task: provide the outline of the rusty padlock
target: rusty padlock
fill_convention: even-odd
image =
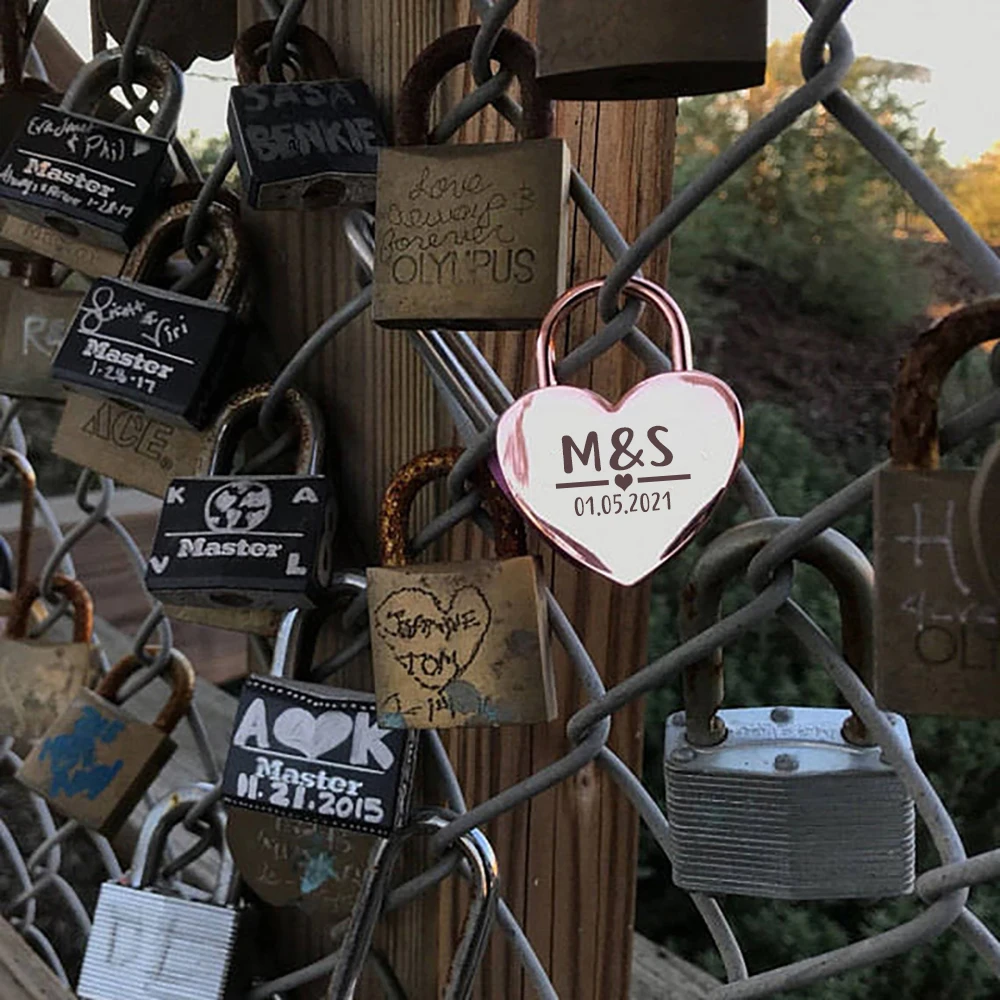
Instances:
[[[992,298],[953,311],[920,336],[904,358],[894,387],[889,467],[878,471],[874,496],[875,520],[874,533],[877,605],[875,693],[881,706],[898,712],[978,718],[1000,718],[1000,686],[996,681],[1000,660],[1000,604],[981,574],[973,541],[968,509],[975,473],[969,469],[939,469],[938,402],[943,378],[963,354],[980,344],[1000,338],[1000,298]]]
[[[376,249],[373,306],[374,322],[388,328],[455,327],[465,329],[510,329],[536,326],[565,288],[568,231],[566,214],[570,168],[569,150],[562,139],[550,138],[553,120],[551,104],[540,93],[535,76],[535,52],[531,43],[508,28],[499,33],[492,56],[519,79],[524,110],[523,141],[510,143],[429,145],[429,109],[435,87],[448,72],[470,58],[478,27],[472,26],[451,30],[423,51],[411,68],[401,88],[396,127],[396,147],[380,152],[376,209]]]
[[[220,259],[206,299],[152,285],[169,256],[179,248],[185,225],[195,203],[185,201],[167,210],[128,256],[121,278],[100,278],[91,285],[52,364],[53,377],[79,391],[120,402],[167,421],[196,429],[204,428],[218,410],[232,376],[230,364],[240,346],[237,311],[244,303],[247,281],[246,253],[236,214],[216,201],[209,206],[204,240]]]
[[[136,244],[160,210],[160,199],[176,172],[168,147],[176,129],[183,91],[183,74],[164,54],[141,47],[135,53],[135,80],[153,93],[159,105],[145,133],[93,117],[117,83],[122,56],[119,50],[105,50],[81,68],[59,106],[40,105],[27,119],[0,160],[0,202],[9,214],[54,230],[68,238],[70,246],[96,246],[123,253]],[[42,252],[88,274],[86,255],[66,251],[65,244],[47,245]],[[6,229],[2,235],[10,239],[18,238]]]
[[[24,278],[0,278],[0,392],[18,398],[47,399],[58,401],[65,399],[65,389],[50,377],[51,362],[82,299],[82,291],[53,287],[52,262],[41,258]]]
[[[165,678],[171,686],[170,698],[152,724],[142,722],[118,706],[115,700],[123,682],[144,666],[135,654],[123,658],[102,678],[95,690],[80,689],[67,709],[51,725],[26,758],[17,775],[20,782],[45,797],[56,810],[107,837],[114,836],[177,748],[170,735],[189,709],[194,694],[195,674],[189,660],[174,648]]]
[[[444,449],[419,455],[398,471],[385,492],[379,519],[382,567],[368,569],[369,615],[373,672],[380,724],[387,727],[432,728],[474,725],[524,724],[549,721],[556,717],[556,696],[548,638],[547,607],[534,558],[524,554],[524,524],[487,473],[478,474],[477,483],[496,531],[497,560],[408,565],[407,524],[413,500],[424,486],[449,475],[462,449]]]
[[[324,38],[302,24],[296,25],[289,41],[296,51],[300,78],[285,82],[260,82],[276,20],[250,26],[237,40],[234,55],[240,85],[231,89],[227,123],[241,178],[244,197],[251,206],[261,209],[303,209],[372,203],[375,199],[375,180],[379,149],[388,145],[375,101],[367,85],[361,79],[342,79],[334,53]]]
[[[40,591],[36,583],[19,585],[4,635],[0,639],[0,733],[15,737],[15,748],[24,748],[41,737],[68,706],[81,689],[90,685],[96,675],[92,645],[93,623],[93,606],[88,592],[82,582],[57,575],[53,580],[53,589],[67,598],[73,606],[73,634],[71,642],[50,642],[28,637],[29,618]]]
[[[767,48],[767,0],[547,0],[538,7],[539,85],[549,98],[568,100],[633,100],[715,93],[755,86],[764,83]]]

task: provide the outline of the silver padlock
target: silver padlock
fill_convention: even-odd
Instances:
[[[240,950],[247,940],[246,908],[238,906],[239,878],[224,838],[224,820],[220,809],[210,809],[205,818],[212,824],[221,855],[219,875],[210,903],[184,898],[157,884],[168,834],[211,789],[209,785],[198,785],[176,791],[156,804],[147,817],[140,833],[127,883],[109,882],[102,884],[76,994],[85,1000],[236,1000],[251,980],[250,956]]]
[[[694,665],[685,676],[685,710],[667,718],[664,749],[669,835],[674,884],[691,891],[797,900],[891,897],[913,892],[915,861],[915,806],[898,776],[867,735],[861,722],[849,709],[798,707],[719,709],[723,699],[722,650]],[[828,528],[795,557],[816,567],[834,585],[841,606],[843,656],[870,685],[873,649],[873,573],[866,556],[844,536]],[[715,540],[698,560],[685,589],[680,621],[682,637],[692,637],[716,622],[725,584],[743,573],[754,555],[775,535],[796,522],[792,518],[772,518],[737,525]],[[910,736],[903,716],[886,715],[907,748]]]
[[[363,967],[385,899],[393,870],[405,843],[416,833],[434,834],[447,825],[448,820],[432,811],[417,816],[412,824],[390,838],[377,841],[370,852],[367,871],[327,990],[326,1000],[353,1000]],[[455,845],[463,854],[471,873],[472,900],[458,947],[454,955],[442,1000],[468,1000],[489,939],[499,898],[499,877],[496,857],[488,840],[477,828],[458,838]]]

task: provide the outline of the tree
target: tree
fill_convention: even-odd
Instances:
[[[949,192],[953,200],[964,216],[983,238],[995,246],[1000,245],[1000,142],[997,143],[977,160],[955,171]]]

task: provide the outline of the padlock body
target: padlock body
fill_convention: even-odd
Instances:
[[[15,397],[62,401],[66,396],[62,385],[50,377],[51,362],[62,341],[82,298],[82,293],[58,289],[29,287],[14,279],[0,279],[0,369],[0,392]]]
[[[92,283],[52,364],[53,377],[81,392],[114,399],[175,423],[201,430],[214,415],[225,387],[224,373],[237,345],[236,325],[231,311],[219,302],[208,301],[122,279],[102,278]]]
[[[164,732],[135,718],[89,689],[81,689],[69,708],[57,719],[27,757],[18,773],[19,781],[43,796],[61,813],[108,837],[116,833],[172,754],[177,745]]]
[[[249,966],[241,952],[241,912],[235,909],[162,895],[157,892],[106,882],[101,887],[76,993],[83,1000],[236,1000],[249,979]]]
[[[163,498],[173,478],[193,475],[206,442],[202,433],[166,422],[152,415],[107,399],[68,392],[53,442],[53,451],[64,458],[113,478],[118,482]]]
[[[146,582],[150,592],[166,603],[231,610],[254,609],[280,610],[313,606],[322,599],[330,578],[330,544],[333,532],[331,497],[328,480],[321,476],[222,477],[175,479],[168,488],[148,565]]]
[[[81,688],[88,687],[97,674],[90,646],[85,643],[52,643],[35,640],[23,640],[1,637],[0,642],[0,733],[13,736],[19,751],[43,736],[69,706]]]
[[[874,536],[876,597],[875,694],[880,706],[899,712],[977,718],[1000,718],[1000,604],[981,574],[974,549],[968,510],[974,474],[972,470],[939,470],[923,472],[889,468],[878,472],[874,496],[875,522]]]
[[[555,100],[632,100],[715,93],[756,86],[764,82],[767,40],[767,0],[548,0],[539,7],[538,30],[539,59],[538,80],[543,93]]]
[[[376,210],[376,245],[373,317],[379,325],[392,328],[419,328],[433,325],[465,329],[513,329],[537,325],[564,290],[568,233],[566,215],[570,167],[569,151],[562,139],[540,139],[513,143],[391,148],[380,152]]]
[[[388,145],[373,95],[361,79],[242,85],[231,89],[228,113],[228,126],[246,200],[253,207],[263,209],[298,209],[339,205],[364,205],[375,201],[375,180],[379,149]]]
[[[484,560],[368,570],[368,599],[373,672],[380,724],[387,727],[432,728],[477,725],[526,724],[549,721],[556,717],[556,694],[547,637],[547,613],[533,557],[526,556],[507,560]]]
[[[915,873],[915,807],[898,776],[881,758],[880,747],[859,747],[845,741],[840,730],[850,714],[847,710],[797,707],[720,710],[728,732],[721,745],[705,748],[687,744],[683,712],[668,717],[665,733],[665,774],[673,879],[680,888],[714,894],[734,894],[793,900],[890,897],[912,892]],[[897,734],[909,746],[909,734],[903,717],[889,716]]]
[[[43,105],[27,119],[0,160],[0,203],[13,215],[49,227],[77,241],[119,251],[131,249],[158,212],[159,197],[174,175],[168,139],[127,129],[102,120]]]
[[[253,675],[244,684],[235,720],[233,737],[223,774],[223,797],[227,804],[386,837],[406,822],[412,785],[417,742],[415,733],[386,729],[377,724],[374,697],[364,692],[338,690],[323,685]]]

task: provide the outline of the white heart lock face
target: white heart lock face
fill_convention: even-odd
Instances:
[[[657,375],[641,382],[614,405],[589,390],[560,385],[542,388],[522,396],[500,418],[497,433],[497,455],[507,490],[521,511],[551,542],[581,564],[625,586],[639,582],[689,542],[721,498],[734,475],[742,451],[743,421],[738,399],[724,382],[704,372],[686,371]]]
[[[298,751],[311,759],[316,759],[338,746],[352,734],[353,722],[350,716],[338,711],[325,712],[317,717],[305,709],[291,708],[285,710],[274,722],[273,731],[275,738],[282,743]]]

